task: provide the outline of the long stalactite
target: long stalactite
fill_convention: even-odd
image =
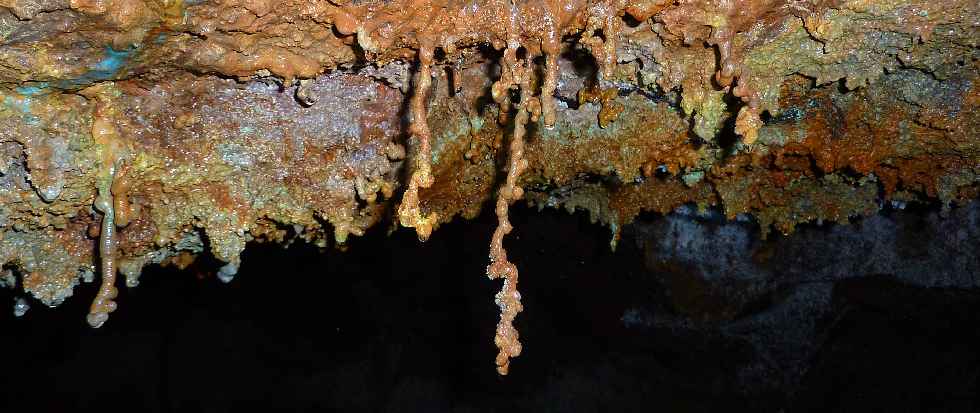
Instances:
[[[524,158],[526,126],[532,114],[536,122],[542,106],[539,100],[532,96],[533,92],[530,87],[531,59],[527,58],[522,61],[518,59],[516,43],[509,43],[503,54],[501,79],[494,85],[494,89],[504,94],[515,87],[519,97],[513,122],[513,132],[509,149],[506,178],[498,193],[495,206],[495,213],[498,219],[498,224],[492,236],[490,244],[490,264],[487,268],[487,276],[491,279],[503,279],[503,286],[495,297],[495,302],[500,310],[500,318],[498,322],[494,341],[499,350],[495,361],[498,373],[502,375],[509,374],[510,359],[519,356],[522,350],[519,334],[513,324],[516,317],[523,309],[518,284],[519,273],[516,265],[508,260],[507,252],[503,245],[504,237],[514,230],[508,215],[509,205],[523,197],[523,190],[518,183],[520,176],[528,167],[528,161]],[[542,99],[551,100],[550,95],[542,95]],[[502,111],[508,110],[507,106],[501,106]]]

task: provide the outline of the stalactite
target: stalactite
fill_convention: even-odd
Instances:
[[[522,348],[518,332],[512,324],[517,314],[523,310],[518,289],[518,271],[515,265],[508,260],[506,251],[503,245],[503,238],[513,230],[508,217],[509,204],[523,197],[523,190],[518,184],[519,177],[528,166],[524,156],[524,145],[525,127],[530,117],[537,117],[538,111],[532,108],[540,107],[536,99],[530,97],[531,93],[529,86],[529,67],[531,59],[527,59],[521,67],[518,63],[516,56],[516,47],[508,47],[504,55],[504,66],[509,67],[501,73],[508,73],[507,77],[502,77],[494,87],[506,90],[518,84],[520,97],[514,120],[514,130],[510,148],[508,173],[504,185],[500,188],[495,209],[498,220],[498,225],[491,239],[489,255],[491,262],[487,269],[487,276],[491,279],[503,278],[503,286],[494,299],[500,310],[501,316],[496,329],[495,343],[500,350],[495,360],[499,374],[508,375],[510,358],[520,355]]]
[[[500,188],[495,208],[498,224],[490,243],[490,264],[487,269],[487,276],[491,279],[503,279],[503,287],[494,298],[501,312],[494,340],[499,352],[495,360],[499,374],[508,375],[510,359],[521,354],[522,348],[518,332],[513,324],[516,317],[523,309],[518,288],[518,271],[516,266],[508,260],[502,239],[513,230],[508,217],[509,205],[523,196],[523,190],[518,184],[518,179],[528,166],[524,156],[524,142],[527,121],[536,122],[543,114],[543,126],[549,128],[554,127],[557,116],[553,96],[558,80],[558,59],[561,29],[555,26],[560,10],[546,9],[546,25],[543,33],[538,33],[542,43],[540,50],[544,57],[544,80],[541,86],[540,98],[535,98],[530,87],[532,56],[527,56],[520,62],[517,56],[521,43],[517,35],[521,30],[517,25],[517,7],[512,2],[510,24],[507,28],[508,37],[503,54],[500,77],[491,87],[491,95],[500,108],[500,121],[505,124],[511,111],[510,89],[517,87],[519,95],[514,122],[514,130],[510,148],[508,173],[504,185]],[[589,21],[595,26],[588,35],[590,48],[596,57],[605,78],[610,77],[616,64],[615,49],[619,26],[616,16],[606,4],[595,9],[596,16]],[[607,34],[604,40],[591,35],[600,27]],[[503,46],[502,42],[497,42],[498,49]]]
[[[126,194],[131,184],[128,177],[128,167],[121,167],[127,158],[131,150],[121,138],[112,118],[114,111],[108,99],[98,93],[95,97],[97,102],[91,131],[93,139],[101,148],[101,175],[98,181],[98,191],[94,204],[95,209],[103,213],[99,238],[101,285],[91,305],[87,320],[92,327],[99,328],[107,321],[109,314],[118,307],[114,300],[119,292],[114,285],[117,271],[116,260],[117,250],[116,227],[127,225],[132,215]],[[117,218],[117,212],[122,213]]]
[[[133,206],[129,201],[128,193],[132,184],[132,180],[130,174],[130,168],[128,163],[124,163],[119,168],[112,180],[110,189],[113,203],[116,226],[121,228],[127,226],[135,215]]]
[[[99,193],[95,202],[95,208],[103,212],[99,244],[99,252],[101,260],[101,284],[96,296],[91,305],[87,320],[92,327],[99,328],[107,321],[109,313],[115,311],[117,304],[113,301],[119,292],[115,287],[116,270],[115,207],[110,187],[116,175],[116,168],[114,164],[110,167],[108,179],[99,187]]]
[[[517,267],[509,261],[502,241],[510,232],[509,205],[522,197],[525,137],[537,127],[540,138],[530,151],[541,204],[585,209],[612,228],[614,249],[622,227],[644,210],[669,211],[677,204],[717,205],[734,218],[737,212],[757,215],[763,239],[773,224],[785,233],[808,220],[850,216],[874,210],[875,196],[901,203],[938,199],[945,205],[976,195],[974,134],[976,97],[975,41],[969,16],[977,14],[976,2],[955,1],[899,7],[903,2],[623,0],[410,0],[314,2],[301,7],[278,7],[276,2],[173,2],[162,9],[148,2],[126,1],[118,11],[94,1],[6,1],[0,9],[13,11],[12,36],[2,50],[0,113],[6,129],[0,137],[0,286],[10,265],[24,270],[24,290],[51,306],[62,302],[92,266],[101,264],[101,283],[87,318],[94,328],[104,324],[115,307],[117,266],[130,286],[149,258],[181,263],[207,246],[228,263],[217,274],[226,282],[238,271],[241,247],[251,239],[283,241],[291,224],[296,236],[326,247],[326,225],[332,225],[338,244],[387,218],[395,188],[404,189],[396,220],[425,240],[442,219],[471,215],[491,192],[495,163],[483,149],[492,144],[498,164],[504,161],[505,130],[514,129],[496,203],[499,224],[492,237],[486,276],[503,281],[495,300],[502,313],[496,330],[497,366],[502,375],[522,349],[513,321],[521,309]],[[504,53],[491,91],[503,126],[487,127],[486,103],[487,44]],[[582,81],[578,104],[598,103],[598,131],[580,119],[594,108],[577,109],[568,97]],[[406,157],[400,136],[402,115],[409,115],[414,156]],[[742,140],[733,154],[718,135],[731,121]],[[273,77],[286,89],[297,83],[294,103],[261,85]],[[591,52],[599,72],[583,74],[579,51]],[[451,86],[439,85],[435,65],[451,65]],[[432,96],[456,100],[434,104],[429,125],[427,103]],[[888,93],[911,81],[916,93]],[[413,86],[408,59],[419,59]],[[81,130],[90,119],[94,146]],[[569,53],[564,74],[558,64],[562,50]],[[880,179],[880,192],[858,175]],[[201,226],[209,239],[185,230]],[[682,113],[671,107],[679,90]],[[76,213],[92,204],[91,219]],[[95,238],[100,262],[91,262]],[[820,174],[806,173],[809,158]],[[542,63],[541,79],[530,69]],[[916,47],[890,45],[903,39]]]
[[[559,71],[558,60],[558,56],[560,52],[560,40],[558,36],[557,29],[551,27],[542,43],[542,51],[545,57],[544,80],[542,85],[540,99],[541,111],[543,116],[544,126],[549,129],[554,127],[557,119],[555,103],[553,96],[555,90],[557,86]],[[555,18],[551,18],[547,20],[550,22]]]
[[[736,117],[735,129],[735,133],[743,137],[743,143],[750,145],[754,144],[758,137],[758,131],[763,125],[761,118],[761,103],[757,93],[751,87],[747,86],[747,81],[744,77],[740,77],[736,86],[733,90],[733,95],[743,100],[746,104],[739,111]]]
[[[609,2],[598,2],[589,7],[590,12],[587,19],[588,23],[579,42],[586,46],[595,59],[599,69],[599,80],[606,81],[611,79],[617,64],[617,40],[621,26],[618,10],[622,10],[624,6],[621,0]],[[601,30],[602,36],[598,35]]]
[[[431,69],[434,52],[433,47],[429,44],[423,43],[419,49],[419,69],[416,82],[415,92],[411,99],[411,133],[419,139],[418,149],[415,159],[415,168],[410,179],[398,212],[400,223],[406,227],[415,228],[419,238],[424,241],[428,238],[438,218],[437,214],[431,213],[423,218],[419,203],[419,188],[429,188],[435,180],[431,174],[431,153],[430,132],[427,122],[426,102],[431,84]]]

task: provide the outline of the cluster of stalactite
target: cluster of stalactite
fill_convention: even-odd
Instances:
[[[604,75],[609,75],[616,62],[614,41],[620,22],[616,12],[621,6],[610,2],[597,3],[588,8],[581,2],[569,3],[568,8],[556,3],[524,4],[495,2],[488,9],[492,16],[484,21],[505,23],[485,29],[496,36],[491,43],[498,50],[503,49],[500,67],[500,78],[491,86],[491,96],[500,109],[499,123],[506,125],[513,119],[513,131],[509,149],[506,178],[499,190],[495,208],[498,225],[492,236],[489,249],[490,263],[485,274],[491,279],[503,279],[503,287],[495,296],[495,302],[501,311],[494,341],[499,350],[495,361],[499,375],[508,375],[510,359],[520,355],[522,347],[514,321],[523,308],[518,287],[518,268],[509,260],[502,241],[513,229],[508,217],[509,205],[523,197],[523,190],[518,184],[519,177],[529,167],[524,155],[526,126],[529,121],[536,122],[543,116],[543,127],[552,129],[556,121],[556,109],[553,95],[557,85],[561,36],[571,29],[574,22],[587,22],[582,43],[594,53]],[[429,188],[433,183],[431,168],[431,137],[425,104],[431,86],[435,34],[423,27],[418,36],[418,68],[414,93],[411,99],[411,133],[418,140],[414,167],[398,210],[399,222],[406,227],[415,228],[421,241],[427,239],[439,217],[434,213],[424,214],[419,203],[419,188]],[[535,96],[531,86],[534,59],[539,56],[544,58],[543,78],[539,97]],[[370,36],[361,29],[357,32],[359,41],[370,46]],[[455,47],[443,31],[440,36],[444,50]],[[512,102],[512,91],[519,95],[518,102]],[[543,24],[536,26],[524,25],[532,20]],[[605,39],[595,34],[600,30],[605,31]],[[543,16],[530,16],[536,12],[544,12]]]
[[[498,225],[493,234],[490,244],[490,264],[487,268],[487,276],[491,279],[503,279],[503,287],[494,298],[501,315],[496,330],[495,343],[499,350],[496,362],[498,373],[505,376],[508,372],[510,359],[519,355],[522,349],[517,330],[512,324],[517,314],[522,311],[521,296],[517,288],[518,282],[518,271],[516,266],[508,260],[502,239],[513,230],[508,217],[509,205],[523,196],[523,189],[517,184],[517,180],[528,165],[524,157],[524,138],[529,117],[533,117],[535,122],[541,111],[541,101],[549,97],[543,94],[541,100],[531,96],[529,81],[531,69],[530,60],[518,61],[516,48],[511,45],[504,52],[501,79],[494,84],[493,97],[501,106],[501,113],[507,113],[507,97],[511,88],[517,87],[520,98],[516,106],[511,144],[509,150],[508,170],[505,182],[500,189],[496,201],[495,212],[498,219]]]
[[[525,127],[532,113],[535,121],[541,112],[542,101],[530,95],[530,59],[518,60],[517,55],[519,42],[509,42],[504,54],[500,80],[494,83],[492,90],[493,99],[501,106],[501,123],[507,122],[511,104],[509,97],[512,89],[516,88],[520,98],[515,107],[514,128],[509,153],[508,171],[506,179],[499,191],[495,209],[499,222],[490,242],[490,264],[487,268],[487,276],[491,279],[503,279],[503,287],[494,299],[501,312],[494,341],[499,350],[496,362],[498,373],[505,376],[508,372],[510,358],[518,356],[522,350],[519,335],[512,323],[522,309],[518,288],[518,271],[516,266],[507,259],[507,253],[503,245],[503,238],[514,229],[508,219],[508,205],[522,197],[523,190],[517,183],[519,176],[527,167],[527,161],[523,158]],[[430,163],[430,134],[426,119],[425,101],[431,82],[432,48],[424,47],[419,50],[419,67],[415,92],[411,101],[412,118],[411,132],[419,139],[415,165],[398,212],[401,224],[406,227],[415,228],[421,241],[427,239],[437,218],[434,213],[423,217],[418,201],[418,189],[431,186],[433,182]],[[550,81],[552,91],[555,83],[553,75]],[[551,121],[552,126],[555,118],[552,112]]]
[[[428,238],[439,217],[434,213],[425,214],[419,203],[419,189],[431,187],[434,182],[431,169],[431,135],[427,120],[426,101],[430,91],[436,43],[444,49],[455,49],[453,42],[461,37],[447,35],[451,27],[461,27],[473,32],[477,22],[482,23],[483,36],[493,35],[490,43],[498,50],[503,49],[499,79],[492,85],[491,94],[500,109],[499,121],[506,126],[513,119],[513,130],[509,151],[506,180],[500,187],[495,208],[498,224],[490,243],[487,276],[491,279],[503,279],[503,286],[494,299],[501,312],[494,341],[499,350],[495,361],[499,375],[506,375],[509,370],[510,359],[519,355],[522,348],[518,332],[512,323],[523,308],[518,288],[518,269],[509,259],[502,241],[513,229],[508,217],[509,205],[524,195],[517,181],[528,166],[523,154],[527,121],[536,122],[543,116],[544,127],[552,128],[556,121],[556,110],[553,95],[558,81],[558,56],[561,50],[561,36],[582,22],[586,24],[583,42],[593,53],[607,76],[615,64],[615,42],[606,39],[615,39],[620,20],[615,11],[623,6],[607,2],[592,4],[590,9],[584,2],[571,2],[565,5],[549,2],[536,3],[490,2],[478,15],[489,13],[489,18],[474,17],[474,24],[416,27],[418,40],[418,65],[414,91],[410,103],[411,135],[417,139],[417,149],[412,172],[397,212],[401,225],[415,229],[420,240]],[[377,45],[371,40],[370,31],[358,25],[354,16],[365,12],[358,11],[343,15],[339,28],[358,33],[358,40],[366,50],[376,49]],[[540,55],[544,60],[544,75],[539,96],[535,96],[531,86],[534,59]],[[517,103],[511,101],[512,91],[520,97]],[[605,39],[595,34],[597,30],[605,30]]]
[[[415,32],[418,68],[410,104],[410,131],[416,146],[413,167],[397,211],[398,222],[405,227],[414,228],[420,240],[427,240],[439,219],[438,213],[423,211],[418,191],[434,184],[431,162],[431,132],[428,124],[426,104],[431,88],[436,49],[455,50],[457,44],[483,40],[502,52],[500,78],[492,85],[491,94],[500,109],[500,122],[513,128],[506,179],[499,189],[495,210],[499,222],[490,242],[488,278],[503,280],[503,286],[495,299],[501,314],[494,341],[499,350],[496,362],[499,374],[507,374],[510,358],[520,355],[521,345],[513,321],[522,308],[518,289],[518,269],[508,260],[502,239],[513,230],[508,218],[509,205],[524,195],[517,179],[528,166],[524,156],[524,141],[527,121],[536,122],[542,116],[544,128],[553,128],[557,116],[553,95],[557,85],[562,36],[576,33],[579,43],[593,55],[599,68],[599,79],[610,77],[616,64],[616,42],[622,23],[621,15],[628,5],[623,0],[608,0],[595,2],[574,1],[560,2],[487,2],[471,13],[461,9],[451,17],[451,8],[428,3],[417,11],[411,8],[394,11],[389,20],[404,20],[399,30],[406,33]],[[115,307],[116,226],[124,226],[126,210],[117,208],[119,203],[125,203],[124,185],[116,183],[118,170],[125,162],[116,142],[120,140],[109,123],[97,120],[92,133],[104,148],[106,161],[104,177],[95,202],[96,209],[103,213],[100,235],[100,248],[102,285],[92,305],[88,320],[93,327],[102,326]],[[376,35],[386,22],[374,5],[350,3],[334,14],[334,25],[341,34],[356,34],[357,42],[367,52],[381,52],[392,47],[391,42],[398,37],[389,33],[382,39]],[[730,33],[720,29],[712,40],[722,52],[722,66],[717,73],[719,84],[728,85],[734,76],[727,39]],[[736,130],[751,142],[754,138],[758,116],[743,109],[738,116]],[[532,91],[533,60],[542,56],[544,64],[539,96]],[[302,81],[296,95],[305,105],[313,104]],[[431,18],[398,18],[404,13],[426,15]],[[511,102],[512,91],[519,97],[517,102]],[[463,20],[451,24],[450,17]],[[293,79],[289,74],[284,81],[291,83]],[[758,105],[748,105],[752,111]]]
[[[723,203],[735,214],[752,211],[753,205],[789,211],[782,200],[768,204],[754,199],[764,197],[739,185],[741,169],[734,163],[751,163],[755,171],[764,170],[765,150],[782,148],[770,169],[790,171],[765,177],[781,189],[810,172],[809,162],[796,168],[796,155],[820,154],[815,160],[821,175],[849,168],[869,177],[872,173],[886,180],[887,193],[895,192],[899,172],[932,165],[929,156],[913,159],[903,154],[867,156],[861,139],[837,140],[838,132],[846,120],[851,126],[859,119],[834,119],[826,130],[834,138],[821,140],[820,129],[804,129],[810,136],[805,145],[776,143],[777,137],[766,132],[781,131],[776,109],[783,77],[792,74],[816,78],[816,86],[842,78],[885,51],[855,57],[857,62],[831,68],[868,45],[840,40],[852,35],[851,25],[879,24],[873,30],[917,35],[923,50],[940,46],[928,45],[928,35],[946,23],[959,27],[976,5],[955,0],[931,11],[912,1],[909,8],[882,1],[882,10],[871,7],[876,2],[788,1],[475,0],[461,3],[445,0],[348,1],[348,0],[294,4],[274,1],[218,2],[147,2],[138,0],[103,3],[72,0],[67,10],[62,4],[13,1],[1,6],[28,20],[37,16],[37,34],[43,41],[25,41],[10,50],[0,50],[0,80],[15,90],[6,103],[25,123],[37,120],[29,109],[31,99],[39,99],[54,89],[77,98],[62,105],[80,105],[81,95],[93,104],[91,132],[99,160],[93,172],[85,177],[87,190],[66,202],[63,191],[65,170],[93,171],[65,161],[58,168],[51,149],[69,139],[47,139],[57,134],[38,132],[38,138],[7,139],[21,145],[28,156],[24,167],[43,202],[58,207],[57,216],[68,216],[82,205],[84,217],[68,223],[88,225],[90,237],[98,238],[101,283],[87,320],[94,327],[102,326],[115,308],[117,270],[128,275],[126,268],[138,269],[150,262],[145,251],[171,247],[181,240],[178,232],[190,219],[203,220],[219,207],[226,207],[232,217],[199,224],[207,233],[215,257],[227,263],[218,275],[230,276],[238,269],[238,255],[251,236],[261,237],[264,230],[257,220],[300,226],[296,231],[313,240],[311,228],[321,229],[316,215],[334,227],[334,239],[342,245],[348,234],[360,235],[384,213],[360,213],[389,200],[397,187],[399,162],[407,151],[395,139],[402,93],[408,93],[409,64],[403,62],[415,58],[414,88],[409,99],[409,146],[413,151],[405,164],[411,167],[395,215],[401,226],[414,229],[423,242],[439,224],[453,218],[454,210],[440,209],[431,194],[450,181],[441,179],[441,166],[446,164],[439,123],[428,125],[430,109],[441,122],[437,108],[426,108],[440,90],[434,79],[446,65],[452,68],[455,94],[463,84],[460,68],[475,62],[485,64],[480,47],[491,47],[499,52],[499,78],[489,88],[502,126],[495,129],[511,136],[507,149],[497,148],[497,157],[507,154],[506,179],[498,185],[495,211],[499,222],[490,242],[487,276],[504,283],[495,300],[501,311],[495,339],[499,352],[495,363],[500,374],[508,374],[510,360],[522,352],[514,320],[522,309],[517,266],[508,260],[503,240],[513,229],[508,217],[509,205],[523,197],[524,190],[518,185],[530,158],[536,168],[529,175],[548,168],[546,156],[536,152],[538,140],[532,140],[525,158],[525,142],[531,122],[550,130],[558,121],[559,54],[572,49],[587,50],[598,69],[579,92],[577,101],[601,106],[597,124],[611,135],[637,138],[622,147],[610,146],[608,153],[642,153],[642,165],[624,161],[615,171],[605,168],[607,158],[596,156],[595,166],[554,166],[546,176],[618,174],[625,181],[637,183],[619,193],[626,200],[607,201],[627,212],[606,208],[602,202],[589,202],[604,210],[604,221],[617,229],[642,209],[636,200],[642,198],[665,209],[682,201],[715,204]],[[197,202],[202,211],[182,215],[178,220],[170,212],[151,219],[160,233],[127,243],[127,236],[137,231],[118,230],[140,219],[139,204],[156,204],[170,199],[156,192],[146,200],[134,195],[132,207],[127,193],[131,186],[138,195],[148,182],[161,182],[162,172],[149,178],[149,164],[137,162],[139,155],[153,154],[157,149],[136,150],[134,147],[152,148],[181,145],[173,143],[199,132],[201,108],[162,109],[164,115],[154,122],[115,123],[128,116],[125,111],[147,114],[131,102],[147,102],[133,97],[144,92],[133,91],[176,72],[178,79],[160,80],[189,85],[187,79],[198,75],[221,75],[222,82],[268,81],[275,77],[284,91],[298,81],[294,98],[305,108],[317,103],[316,76],[370,63],[372,71],[387,82],[391,96],[370,103],[390,110],[368,109],[360,135],[362,146],[378,141],[388,146],[384,154],[364,150],[381,159],[360,169],[365,158],[347,162],[324,148],[334,144],[311,145],[325,152],[318,166],[332,170],[313,174],[306,161],[295,163],[303,168],[291,172],[294,188],[347,168],[334,186],[344,196],[323,196],[323,188],[314,196],[294,198],[309,211],[296,212],[283,207],[272,214],[258,207],[236,216],[233,204],[239,202],[218,187],[205,202]],[[643,126],[617,130],[627,119],[613,123],[622,114],[637,117],[623,97],[637,86],[622,79],[639,75],[642,88],[654,86],[666,93],[678,92],[685,122],[691,120],[698,145],[674,144],[675,138],[686,139],[687,133],[676,134],[667,126],[656,133],[667,137],[637,150],[635,142],[655,140],[644,134],[647,125],[669,117],[643,118]],[[766,48],[782,58],[772,63],[756,55],[758,48],[796,33],[793,24],[802,24],[805,45],[814,41],[837,46],[824,49],[826,61],[820,60],[805,65],[788,64],[799,57],[788,53],[802,47]],[[736,152],[748,149],[731,157],[731,165],[710,167],[720,149],[714,140],[730,115],[734,116],[732,131],[742,138]],[[74,66],[67,51],[77,44],[105,45],[104,59]],[[675,190],[675,199],[661,204],[666,194],[652,178],[659,172],[683,176],[685,186]],[[730,185],[716,186],[707,195],[688,195],[689,188],[706,179],[718,183],[731,175]],[[43,23],[48,15],[71,13],[64,21],[81,26],[65,31],[52,23]],[[950,170],[976,164],[976,151],[961,155],[965,160],[948,161]],[[215,148],[203,150],[200,159],[171,157],[184,164],[214,159]],[[952,199],[956,184],[944,192],[923,187],[928,196]],[[202,81],[199,92],[191,93],[194,102],[215,92]],[[845,85],[849,90],[867,81],[861,76],[848,76]],[[949,136],[955,128],[933,119],[930,134],[945,128]],[[868,63],[868,73],[888,72],[889,65]],[[48,298],[48,302],[61,302],[70,281],[59,283],[58,299]],[[389,62],[405,72],[378,75]],[[491,195],[493,186],[471,198],[478,204]],[[220,169],[207,170],[208,180],[219,181]],[[82,256],[90,275],[91,247]],[[796,221],[809,213],[781,212]],[[237,104],[217,105],[219,112],[237,109]],[[233,130],[253,132],[253,126],[234,125]],[[139,263],[129,245],[141,246]],[[292,119],[296,112],[280,112],[279,119]],[[157,129],[140,136],[134,127]],[[42,220],[36,227],[41,229],[56,227]],[[572,178],[554,180],[556,185],[568,185]],[[166,190],[191,184],[170,182]],[[886,13],[886,17],[870,19],[865,14]],[[838,207],[839,202],[822,202],[830,210]],[[975,65],[975,59],[960,61],[959,66]],[[251,141],[227,142],[250,148]],[[44,284],[44,277],[33,275],[34,284]],[[920,187],[914,172],[909,187]],[[39,47],[35,63],[29,47]],[[975,100],[976,92],[956,92]],[[651,113],[667,113],[666,104]],[[67,73],[65,67],[89,72]],[[215,134],[214,141],[233,135]],[[903,60],[902,53],[885,60]],[[345,101],[354,100],[353,94],[342,95]],[[237,234],[215,242],[222,234]],[[61,40],[51,44],[44,35]],[[468,181],[491,182],[493,177]],[[223,161],[223,167],[242,160]],[[391,137],[378,129],[392,129]],[[318,197],[331,199],[317,205]],[[536,197],[530,185],[528,198]],[[954,114],[962,113],[957,102]],[[114,101],[122,95],[130,100]]]

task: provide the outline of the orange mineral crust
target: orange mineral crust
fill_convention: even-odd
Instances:
[[[19,287],[47,306],[62,304],[80,282],[101,282],[87,319],[94,328],[111,321],[117,295],[137,286],[142,269],[153,264],[186,267],[203,253],[221,262],[213,274],[229,282],[242,264],[240,255],[250,242],[306,243],[339,249],[374,226],[411,228],[423,242],[443,223],[493,210],[499,223],[490,240],[487,277],[503,282],[495,301],[501,313],[495,336],[497,371],[506,375],[522,348],[513,321],[522,310],[517,263],[509,261],[503,242],[512,229],[507,213],[514,202],[578,211],[610,229],[613,249],[623,228],[642,212],[668,213],[682,207],[719,208],[727,219],[751,218],[761,235],[792,232],[799,224],[846,221],[875,213],[891,202],[938,203],[946,211],[980,195],[980,30],[980,5],[973,1],[830,0],[826,1],[496,0],[287,1],[259,0],[0,0],[0,266],[19,275]]]

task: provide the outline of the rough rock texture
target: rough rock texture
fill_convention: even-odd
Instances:
[[[658,331],[672,346],[716,349],[708,353],[730,354],[730,361],[713,373],[723,376],[719,381],[739,386],[737,393],[756,395],[775,393],[788,397],[799,388],[800,382],[812,370],[821,368],[819,351],[833,352],[830,335],[854,306],[869,305],[912,314],[925,321],[945,316],[943,310],[967,301],[975,302],[980,282],[980,202],[973,202],[944,216],[935,211],[904,211],[893,207],[851,225],[809,225],[791,235],[762,240],[757,236],[753,221],[729,222],[716,212],[698,212],[685,206],[659,220],[641,219],[630,228],[631,239],[642,251],[656,298],[627,310],[621,318],[626,327]],[[967,394],[976,389],[976,383],[949,383],[951,387],[960,386]]]
[[[763,238],[773,229],[786,234],[803,222],[840,221],[877,212],[882,204],[938,200],[946,207],[976,198],[980,189],[980,85],[980,9],[974,1],[659,1],[359,1],[3,0],[0,11],[0,264],[19,273],[23,289],[48,306],[61,303],[78,283],[102,272],[103,289],[91,310],[101,319],[114,309],[114,267],[135,287],[141,268],[150,264],[185,265],[195,255],[206,251],[225,263],[218,276],[231,279],[247,242],[303,240],[321,245],[338,244],[401,211],[399,223],[416,228],[420,236],[457,216],[474,217],[507,176],[521,177],[504,192],[536,205],[585,210],[612,230],[615,247],[621,228],[643,211],[669,212],[684,204],[719,207],[730,220],[747,213],[759,221]],[[508,144],[513,136],[525,142],[526,170],[510,173]]]

